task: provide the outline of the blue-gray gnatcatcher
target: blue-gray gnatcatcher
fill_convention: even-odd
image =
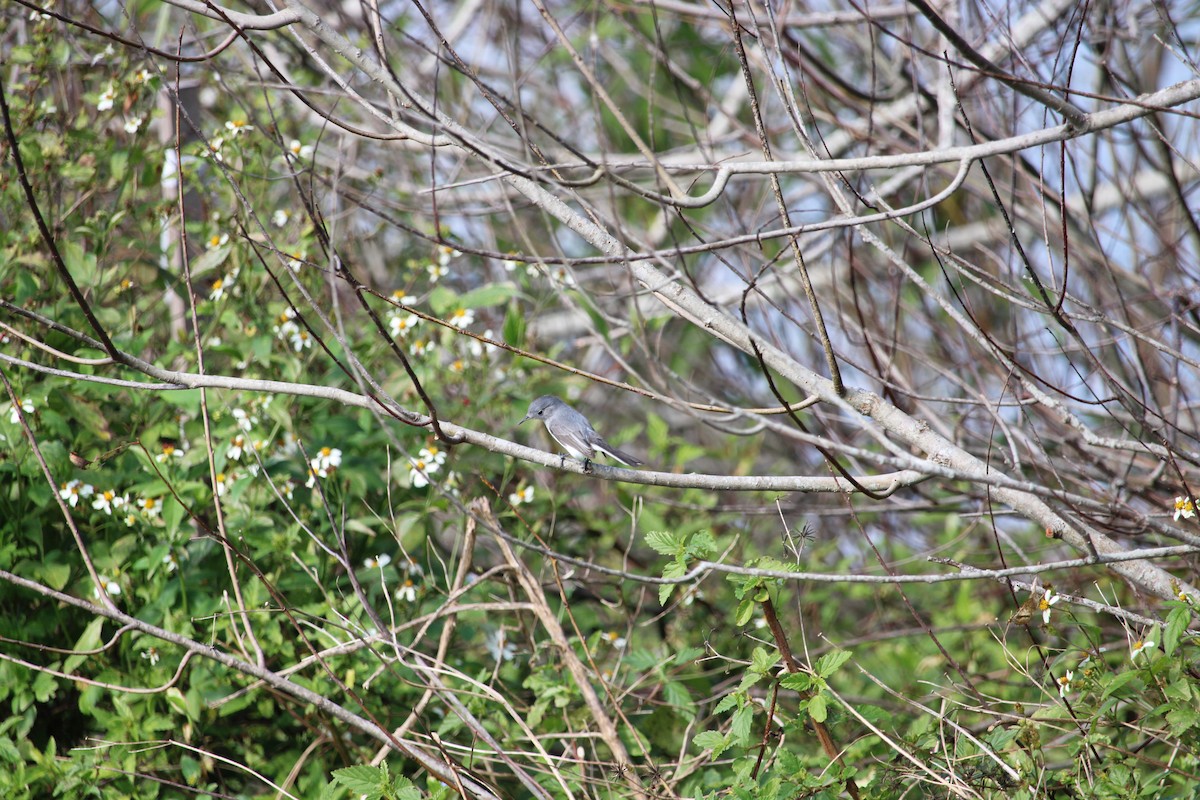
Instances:
[[[583,461],[586,470],[592,457],[598,451],[628,466],[640,466],[643,462],[607,443],[595,430],[586,417],[555,396],[541,396],[533,401],[520,424],[531,419],[540,419],[552,437],[573,457]]]

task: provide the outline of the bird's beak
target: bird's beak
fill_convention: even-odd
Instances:
[[[520,425],[524,423],[524,422],[529,420],[533,418],[530,414],[526,413],[528,414],[517,424]]]

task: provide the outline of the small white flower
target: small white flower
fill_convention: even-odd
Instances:
[[[415,301],[415,297],[409,294],[404,289],[396,289],[392,294],[392,299],[401,305],[406,306],[412,305]]]
[[[218,497],[223,497],[228,487],[235,481],[236,477],[232,472],[228,474],[221,472],[215,476],[216,483],[215,487]]]
[[[107,490],[98,495],[93,503],[93,508],[99,510],[103,510],[107,515],[111,515],[114,508],[119,508],[127,503],[127,497],[121,496],[110,490]]]
[[[122,592],[121,588],[115,579],[111,579],[102,574],[98,574],[97,578],[99,585],[93,588],[93,596],[99,598],[102,592],[110,596],[119,596]]]
[[[422,357],[433,350],[434,346],[431,341],[424,339],[419,339],[410,344],[410,354],[415,357]]]
[[[485,638],[485,645],[490,655],[497,661],[511,661],[516,653],[516,647],[507,641],[507,635],[505,630],[502,628],[488,632]]]
[[[234,436],[226,453],[227,458],[234,461],[239,461],[245,449],[245,438],[241,433]]]
[[[136,134],[142,125],[144,120],[144,118],[140,116],[136,116],[127,118],[124,124],[124,130],[130,134]]]
[[[434,283],[438,282],[442,277],[446,277],[449,273],[448,268],[442,264],[429,264],[427,270],[430,281]]]
[[[134,73],[133,78],[135,83],[144,84],[149,82],[153,74],[147,69],[143,68]]]
[[[440,267],[445,267],[454,259],[462,255],[461,253],[452,247],[444,245],[438,247],[437,256],[437,262]]]
[[[162,563],[165,567],[168,573],[174,572],[178,569],[179,563],[177,558],[173,552],[168,552],[162,559]]]
[[[151,647],[141,653],[141,658],[149,660],[152,666],[156,665],[161,657],[156,647]]]
[[[1046,588],[1043,596],[1039,603],[1039,608],[1042,612],[1043,624],[1048,624],[1051,616],[1051,607],[1061,599],[1061,595],[1055,594],[1051,588]]]
[[[437,471],[441,466],[435,462],[428,462],[422,459],[410,457],[410,479],[411,483],[414,488],[423,488],[429,485],[429,475]]]
[[[421,323],[421,318],[411,313],[397,312],[393,312],[388,315],[388,324],[389,330],[393,338],[403,338]]]
[[[382,569],[391,563],[391,556],[385,553],[370,557],[368,557],[363,563],[363,567],[370,569]]]
[[[1071,691],[1071,682],[1073,678],[1073,671],[1068,670],[1065,674],[1057,679],[1060,697],[1065,697],[1067,693]]]
[[[233,275],[227,275],[222,278],[215,280],[212,285],[212,291],[209,299],[215,302],[220,300],[230,293],[235,285]]]
[[[423,575],[423,569],[412,556],[407,556],[405,567],[408,574],[412,576],[418,576]]]
[[[625,638],[620,636],[614,631],[607,631],[601,634],[601,639],[607,642],[616,649],[620,650],[625,648],[627,642]]]
[[[113,84],[110,82],[106,90],[100,96],[96,107],[98,111],[106,111],[112,109],[116,96],[116,90]]]
[[[227,120],[224,125],[226,130],[230,131],[231,138],[235,138],[241,134],[254,130],[253,126],[248,125],[245,120]]]
[[[73,480],[61,486],[59,494],[60,498],[66,500],[71,507],[75,507],[81,498],[85,499],[94,495],[94,487],[79,480]]]
[[[154,457],[157,463],[165,463],[169,461],[173,458],[183,458],[185,450],[178,448],[173,444],[165,443],[162,446],[162,452]]]
[[[1157,644],[1152,640],[1137,640],[1131,644],[1130,651],[1130,657],[1132,661],[1139,655],[1145,651],[1154,648]]]
[[[306,259],[306,253],[298,253],[294,254],[290,254],[286,265],[294,272],[299,271],[303,266]]]
[[[502,259],[502,265],[506,271],[506,272],[511,273],[516,270],[519,265],[517,261],[511,258]]]
[[[221,151],[224,141],[223,137],[217,136],[208,141],[208,151],[203,155],[209,155],[219,162],[223,162],[223,155]]]
[[[446,454],[434,445],[430,445],[419,450],[419,456],[421,460],[428,462],[440,467],[446,462]]]
[[[236,421],[237,428],[244,432],[250,432],[258,422],[258,417],[248,414],[243,408],[235,408],[230,412]]]
[[[1196,515],[1192,501],[1187,496],[1179,496],[1175,498],[1174,510],[1174,519],[1177,521],[1181,519],[1193,519]]]
[[[225,245],[229,240],[229,235],[226,233],[214,233],[206,242],[206,249],[211,250],[215,249],[220,246]]]
[[[313,460],[315,467],[320,470],[328,470],[340,467],[342,460],[342,451],[336,448],[324,447],[316,454]],[[326,477],[323,471],[319,477]]]
[[[304,329],[297,328],[289,337],[289,341],[292,347],[296,352],[300,352],[304,350],[312,347],[312,339],[308,331]]]
[[[528,486],[509,495],[508,499],[510,504],[514,506],[532,502],[534,495],[534,487]]]
[[[452,313],[449,320],[450,324],[457,328],[461,329],[465,328],[474,322],[474,311],[469,309],[461,308],[457,308]]]
[[[278,228],[282,228],[286,226],[291,216],[291,212],[285,209],[278,209],[273,212],[271,220],[273,225]]]
[[[415,584],[411,578],[405,580],[396,593],[396,599],[410,603],[415,602],[417,596]]]
[[[10,422],[15,425],[20,424],[20,411],[23,411],[27,415],[35,412],[35,407],[29,399],[25,398],[17,398],[17,402],[10,407]]]
[[[552,284],[557,288],[566,289],[576,286],[576,282],[570,271],[564,266],[560,265],[551,269],[548,274]]]
[[[314,151],[312,145],[304,145],[298,140],[292,139],[287,150],[289,156],[305,160],[311,159]]]
[[[162,504],[161,499],[155,498],[144,498],[139,500],[138,507],[147,517],[157,517],[161,512]]]

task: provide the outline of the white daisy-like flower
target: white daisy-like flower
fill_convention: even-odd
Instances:
[[[419,457],[424,461],[434,464],[439,467],[445,464],[446,460],[446,454],[434,445],[430,445],[419,450]]]
[[[126,119],[124,126],[124,130],[129,134],[136,134],[140,129],[144,121],[143,116],[134,116]]]
[[[445,267],[454,259],[462,254],[454,248],[446,245],[438,246],[437,257],[438,266]]]
[[[421,323],[421,318],[411,313],[399,312],[393,312],[388,315],[388,324],[389,330],[393,338],[402,338],[406,336]]]
[[[141,653],[141,658],[149,660],[152,666],[156,665],[160,658],[157,648],[152,646]]]
[[[226,453],[227,458],[234,461],[240,460],[245,448],[246,441],[244,435],[238,434],[233,437]]]
[[[625,638],[620,636],[616,631],[607,631],[601,634],[601,639],[611,645],[616,649],[624,649],[627,643]]]
[[[221,472],[216,474],[215,479],[215,487],[218,497],[223,497],[227,489],[236,479],[235,473],[228,473]]]
[[[1140,639],[1133,642],[1130,647],[1130,655],[1131,661],[1144,652],[1144,651],[1152,649],[1157,645],[1153,640],[1142,640]]]
[[[1047,587],[1042,598],[1039,602],[1039,608],[1042,612],[1043,624],[1048,624],[1051,616],[1051,607],[1061,599],[1061,596],[1053,592],[1052,588]]]
[[[95,491],[94,486],[88,484],[76,479],[62,485],[59,492],[60,498],[66,500],[71,507],[75,507],[81,498],[85,499],[92,496]]]
[[[427,271],[430,281],[434,283],[438,282],[440,279],[449,275],[449,268],[443,264],[434,263],[427,266]]]
[[[1193,519],[1196,515],[1192,501],[1187,496],[1179,496],[1175,498],[1174,511],[1174,519],[1177,521],[1181,519]]]
[[[415,584],[411,578],[407,578],[396,592],[396,599],[410,603],[415,602],[417,595]]]
[[[161,513],[162,505],[161,499],[157,498],[141,498],[138,503],[138,507],[146,517],[156,517]]]
[[[148,83],[152,77],[152,73],[148,70],[143,68],[133,73],[133,79],[135,83],[142,84]]]
[[[411,483],[414,488],[424,488],[430,484],[429,476],[433,473],[437,472],[441,467],[438,463],[417,458],[410,458],[410,479]]]
[[[111,515],[114,508],[119,508],[123,506],[127,503],[127,497],[118,495],[113,490],[107,490],[97,495],[93,503],[93,508],[99,510],[103,510],[106,515]]]
[[[410,346],[410,354],[415,357],[421,357],[431,352],[434,348],[432,341],[424,339],[417,339]]]
[[[116,90],[114,85],[110,82],[106,90],[99,97],[96,107],[98,111],[106,111],[112,109],[116,98]]]
[[[236,425],[238,429],[244,432],[250,432],[259,421],[257,417],[247,413],[243,408],[235,408],[230,412],[236,421]]]
[[[31,401],[27,398],[17,398],[17,402],[11,405],[10,410],[10,422],[15,425],[20,424],[20,412],[24,412],[26,415],[35,413],[35,407]]]
[[[177,558],[174,553],[170,551],[162,557],[162,563],[165,567],[168,573],[174,572],[178,569],[179,563]]]
[[[370,569],[381,569],[391,563],[391,556],[385,553],[366,558],[363,563],[363,567]]]
[[[288,149],[288,156],[304,160],[308,160],[312,158],[314,151],[313,147],[310,145],[303,144],[298,140],[293,139],[289,144]]]
[[[102,574],[97,574],[97,580],[99,585],[93,587],[93,596],[99,598],[102,592],[111,597],[119,596],[122,592],[121,588],[116,581]]]
[[[1056,681],[1058,685],[1060,697],[1065,697],[1071,690],[1071,683],[1074,675],[1073,671],[1067,670],[1063,676],[1059,677]]]
[[[229,241],[229,237],[228,233],[214,233],[206,242],[206,249],[211,250],[215,249],[220,246],[224,245]]]
[[[412,305],[416,300],[415,296],[408,294],[404,289],[397,289],[391,293],[392,300],[404,306]]]
[[[185,450],[180,448],[173,444],[165,443],[162,446],[162,452],[154,457],[157,463],[166,463],[173,459],[184,457]]]
[[[459,329],[465,328],[474,322],[475,317],[473,310],[462,308],[457,308],[452,313],[449,320],[450,324]]]
[[[516,646],[507,641],[507,635],[505,629],[501,628],[487,632],[485,639],[485,645],[492,658],[497,661],[511,661],[514,657],[516,653]]]
[[[515,506],[532,502],[534,495],[534,486],[527,486],[522,489],[519,489],[507,497],[511,505]]]
[[[244,120],[229,120],[224,123],[224,128],[230,132],[231,138],[234,138],[255,129]]]
[[[271,219],[273,225],[278,228],[282,228],[286,226],[291,216],[291,212],[285,209],[278,209],[273,212]]]

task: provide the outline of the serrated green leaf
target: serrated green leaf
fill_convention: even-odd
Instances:
[[[751,599],[746,599],[741,601],[737,609],[734,622],[735,626],[743,626],[747,624],[752,617],[755,610],[758,604]]]
[[[716,540],[708,530],[698,532],[692,536],[687,546],[687,553],[691,556],[701,559],[708,559],[716,550]]]
[[[813,685],[813,680],[808,674],[802,673],[792,673],[781,679],[780,685],[785,688],[801,692],[809,691]]]
[[[719,715],[737,706],[741,700],[743,696],[735,691],[728,694],[720,700],[718,704],[713,711],[713,715]]]
[[[819,659],[815,666],[815,672],[822,678],[828,678],[833,674],[852,657],[852,652],[847,650],[837,650],[826,654]]]
[[[699,748],[712,751],[711,759],[714,760],[729,747],[729,742],[726,736],[716,731],[704,731],[697,734],[693,737],[693,743]]]
[[[346,787],[353,795],[365,795],[370,798],[376,798],[381,797],[386,786],[386,777],[381,769],[365,765],[358,765],[350,767],[334,770],[331,775],[339,784]]]
[[[810,698],[808,705],[808,712],[810,716],[815,722],[822,723],[827,719],[827,702],[825,696],[819,693]]]
[[[760,646],[753,649],[752,653],[750,670],[760,673],[765,673],[771,669],[778,661],[780,657],[778,651],[768,651],[763,647]]]
[[[1163,637],[1163,648],[1166,655],[1172,655],[1177,646],[1182,635],[1191,619],[1190,608],[1180,605],[1172,610],[1168,615]]]
[[[675,656],[672,663],[677,666],[693,662],[703,656],[705,652],[703,648],[697,647],[686,648],[678,652]]]
[[[661,577],[669,579],[682,577],[687,571],[686,564],[679,560],[675,560],[667,564],[664,568]],[[678,584],[665,584],[660,586],[659,593],[660,605],[665,605],[667,601],[678,586]]]
[[[681,537],[668,531],[650,531],[645,534],[645,543],[654,550],[661,555],[675,556],[681,552],[683,545]]]
[[[750,744],[753,722],[754,706],[747,704],[740,707],[734,714],[731,721],[730,736],[733,742],[741,746],[746,746]]]

